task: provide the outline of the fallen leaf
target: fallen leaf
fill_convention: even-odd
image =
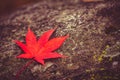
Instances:
[[[55,38],[49,40],[50,36],[52,35],[56,28],[54,29],[48,30],[47,32],[43,33],[43,35],[37,40],[35,35],[30,29],[29,27],[28,30],[28,31],[26,35],[26,44],[24,44],[21,42],[17,40],[15,40],[15,42],[24,52],[24,53],[19,55],[19,56],[16,57],[18,58],[22,58],[33,59],[42,64],[44,64],[44,60],[47,59],[54,58],[58,58],[65,57],[65,56],[58,53],[53,50],[55,50],[59,48],[69,35],[64,36]]]
[[[98,2],[103,1],[105,0],[81,0],[84,2]]]

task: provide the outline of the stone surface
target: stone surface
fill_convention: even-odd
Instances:
[[[74,0],[68,0],[64,1],[56,0],[55,1],[49,0],[48,1],[44,0],[37,3],[32,4],[28,5],[22,7],[10,14],[0,18],[0,79],[3,80],[11,80],[15,79],[15,76],[18,70],[26,64],[26,63],[30,61],[26,59],[17,59],[16,56],[23,52],[22,51],[13,41],[14,40],[19,40],[25,42],[25,35],[27,31],[28,25],[34,31],[37,36],[39,36],[44,32],[55,27],[56,26],[58,27],[56,31],[52,37],[61,36],[68,34],[70,35],[70,36],[61,47],[56,51],[69,57],[62,59],[54,59],[46,60],[46,64],[42,65],[36,62],[34,62],[28,67],[25,70],[19,77],[20,80],[119,80],[120,78],[120,23],[120,18],[119,13],[120,15],[119,7],[120,9],[120,4],[119,0],[111,0],[109,1],[85,3],[78,0],[72,1]]]

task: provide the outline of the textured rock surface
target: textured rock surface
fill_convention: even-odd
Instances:
[[[24,6],[15,11],[9,15],[7,15],[3,17],[1,17],[0,22],[0,76],[1,80],[11,80],[15,79],[15,75],[18,70],[30,60],[22,59],[20,59],[14,58],[21,53],[22,53],[22,50],[13,42],[11,41],[16,39],[25,42],[25,35],[27,31],[28,25],[34,31],[37,36],[40,36],[43,32],[52,28],[54,28],[54,26],[58,26],[57,30],[53,36],[62,36],[66,34],[70,34],[70,36],[63,45],[58,51],[62,54],[69,56],[68,57],[64,59],[54,59],[46,60],[46,64],[42,66],[42,65],[36,62],[33,62],[20,76],[20,80],[119,80],[120,78],[120,23],[120,18],[119,13],[120,15],[119,7],[120,9],[120,4],[119,0],[115,0],[105,1],[96,3],[84,3],[78,0],[73,1],[71,0],[62,1],[56,0],[54,1],[51,0],[47,1],[43,1],[29,5]]]

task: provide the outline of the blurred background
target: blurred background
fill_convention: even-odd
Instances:
[[[27,4],[32,4],[37,2],[44,1],[44,0],[0,0],[0,15],[8,14],[21,6],[20,6],[27,5]],[[79,2],[80,1],[89,3],[88,2],[99,2],[99,1],[104,1],[104,0],[65,0],[65,1],[64,0],[60,0],[65,2]],[[53,0],[53,1],[57,1],[57,0]],[[50,0],[47,1],[50,1]],[[52,0],[51,0],[52,1]]]
[[[41,0],[0,0],[0,15],[8,14],[12,11],[13,11],[23,5],[30,4],[40,1],[43,1]]]

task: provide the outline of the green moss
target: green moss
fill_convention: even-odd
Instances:
[[[108,54],[107,53],[107,48],[109,48],[109,44],[108,46],[107,44],[105,48],[99,56],[98,58],[98,62],[102,62],[103,60],[104,55]]]

